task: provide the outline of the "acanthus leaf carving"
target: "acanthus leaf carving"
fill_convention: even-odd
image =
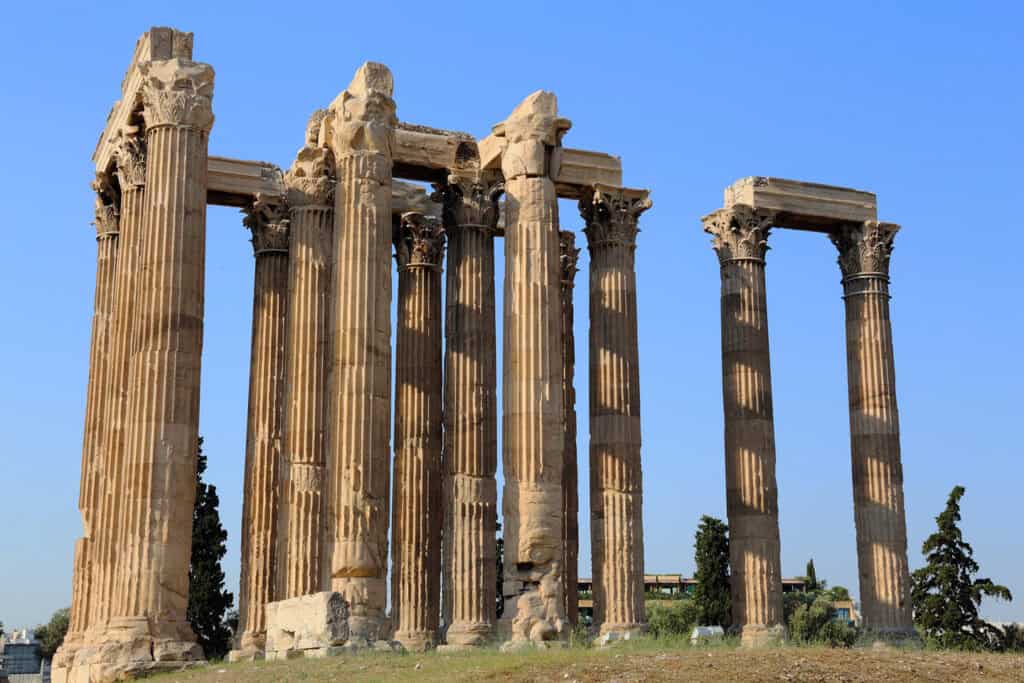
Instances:
[[[639,231],[638,220],[641,214],[653,206],[646,191],[626,190],[619,188],[595,187],[579,199],[579,211],[585,223],[584,232],[588,239],[588,245],[590,249],[607,246],[621,246],[635,248],[637,235]]]
[[[265,197],[258,194],[251,204],[243,209],[243,225],[251,231],[251,240],[256,257],[264,253],[276,253],[287,252],[289,247],[289,230],[290,222],[287,204],[279,197]]]
[[[178,58],[166,60],[144,62],[137,65],[143,76],[142,98],[144,107],[143,113],[148,130],[162,126],[181,126],[208,133],[213,124],[212,100],[214,80],[214,71],[209,65]]]
[[[417,212],[407,212],[402,215],[394,236],[396,260],[400,269],[412,267],[427,267],[440,269],[444,251],[445,230],[440,219]]]
[[[839,252],[838,263],[845,278],[868,275],[888,277],[890,259],[893,247],[894,238],[901,226],[872,220],[842,228],[828,235]]]
[[[570,231],[559,231],[560,261],[561,282],[564,287],[573,287],[575,275],[578,271],[578,258],[581,250],[575,247],[575,234]]]
[[[730,207],[718,210],[702,218],[704,231],[712,235],[712,245],[717,254],[721,264],[739,260],[764,262],[766,253],[769,248],[767,241],[775,218],[774,212],[756,209],[744,204],[736,204]]]
[[[122,130],[118,136],[115,155],[118,179],[122,189],[145,186],[146,178],[146,147],[144,137],[134,130]]]
[[[431,200],[442,205],[442,218],[445,229],[449,231],[457,227],[472,228],[495,231],[500,217],[500,198],[504,191],[504,183],[499,179],[486,180],[479,178],[473,179],[455,175],[450,175],[445,183],[437,183],[433,185],[434,191],[430,196]]]

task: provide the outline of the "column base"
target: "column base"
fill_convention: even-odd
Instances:
[[[227,658],[228,662],[250,661],[257,661],[265,658],[266,642],[266,634],[264,630],[263,632],[245,632],[237,639],[235,648],[228,652]]]
[[[648,628],[647,624],[602,624],[599,630],[598,636],[593,643],[597,646],[602,647],[610,645],[616,642],[629,641],[646,635]]]
[[[152,625],[146,617],[112,618],[103,632],[77,649],[70,664],[54,670],[51,678],[58,683],[103,683],[165,672],[175,671],[205,663],[204,653],[196,642],[187,622],[164,622]]]
[[[435,633],[428,631],[398,631],[393,635],[393,640],[398,642],[407,652],[424,652],[435,648],[437,644]]]
[[[783,643],[788,640],[788,632],[785,626],[781,625],[770,626],[762,625],[744,625],[735,628],[732,632],[740,636],[740,645],[743,647],[761,647],[775,645]]]
[[[478,648],[486,646],[493,640],[494,632],[492,625],[488,623],[455,622],[446,630],[445,644],[438,647],[438,651],[452,651]]]

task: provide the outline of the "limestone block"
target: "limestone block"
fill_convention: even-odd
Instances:
[[[349,638],[349,606],[339,592],[321,592],[266,604],[267,632],[266,646],[268,659],[281,659],[290,657],[289,652],[333,647],[343,645]]]
[[[776,212],[774,226],[827,232],[838,225],[849,223],[859,223],[877,218],[877,201],[873,193],[848,188],[768,177],[753,176],[738,180],[724,190],[724,207],[728,209],[738,204],[747,205],[758,211]]]

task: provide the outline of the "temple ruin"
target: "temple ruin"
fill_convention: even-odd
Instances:
[[[233,659],[285,653],[315,613],[329,647],[445,648],[542,646],[564,642],[577,620],[578,492],[573,295],[579,238],[559,216],[559,199],[577,200],[589,254],[589,489],[595,628],[609,641],[645,631],[640,406],[635,251],[639,217],[652,206],[646,190],[624,187],[619,157],[562,146],[570,127],[551,92],[533,92],[484,138],[400,121],[390,71],[379,63],[363,63],[345,90],[310,117],[301,148],[287,171],[269,163],[209,156],[214,78],[213,67],[192,60],[192,34],[155,27],[142,36],[94,154],[98,255],[79,505],[85,532],[76,544],[70,630],[54,661],[54,681],[96,682],[180,667],[204,658],[186,618],[203,336],[206,206],[238,206],[249,231],[255,263],[238,628]],[[721,263],[723,385],[734,621],[748,645],[785,637],[764,271],[768,233],[775,226],[827,233],[839,249],[846,305],[855,509],[864,621],[872,629],[909,634],[907,554],[888,300],[888,261],[896,226],[877,221],[874,194],[770,178],[747,178],[726,189],[725,207],[703,218]],[[504,248],[502,431],[504,574],[497,597],[496,556],[498,433],[495,246]],[[392,284],[397,272],[397,329],[391,330]],[[287,637],[267,631],[273,618],[289,623]]]
[[[407,649],[474,647],[499,641],[511,647],[563,642],[576,619],[578,532],[572,292],[578,252],[573,234],[560,222],[558,199],[578,200],[592,259],[590,366],[592,544],[601,632],[617,638],[644,631],[639,399],[634,254],[638,216],[651,205],[646,191],[623,187],[619,158],[561,145],[570,125],[550,92],[533,92],[484,138],[399,121],[390,70],[374,62],[361,65],[347,88],[310,119],[302,147],[287,172],[269,163],[208,156],[214,84],[213,67],[192,60],[192,34],[155,27],[142,36],[94,155],[98,258],[80,503],[85,532],[75,548],[71,630],[53,665],[56,681],[99,681],[183,666],[204,657],[186,620],[202,348],[206,205],[239,206],[250,234],[255,262],[238,631],[233,658],[261,657],[267,646],[268,606],[299,597],[317,614],[345,614],[345,639],[353,645],[395,641]],[[501,512],[504,526],[503,617],[496,619],[497,406],[495,241],[505,249]],[[398,272],[397,330],[391,331],[392,281]],[[280,619],[295,619],[301,605],[273,608]],[[329,590],[340,599],[307,597]]]

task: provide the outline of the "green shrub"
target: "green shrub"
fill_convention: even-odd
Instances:
[[[657,601],[647,605],[649,631],[652,636],[658,638],[689,636],[697,620],[697,607],[691,600],[686,599],[667,601]]]

